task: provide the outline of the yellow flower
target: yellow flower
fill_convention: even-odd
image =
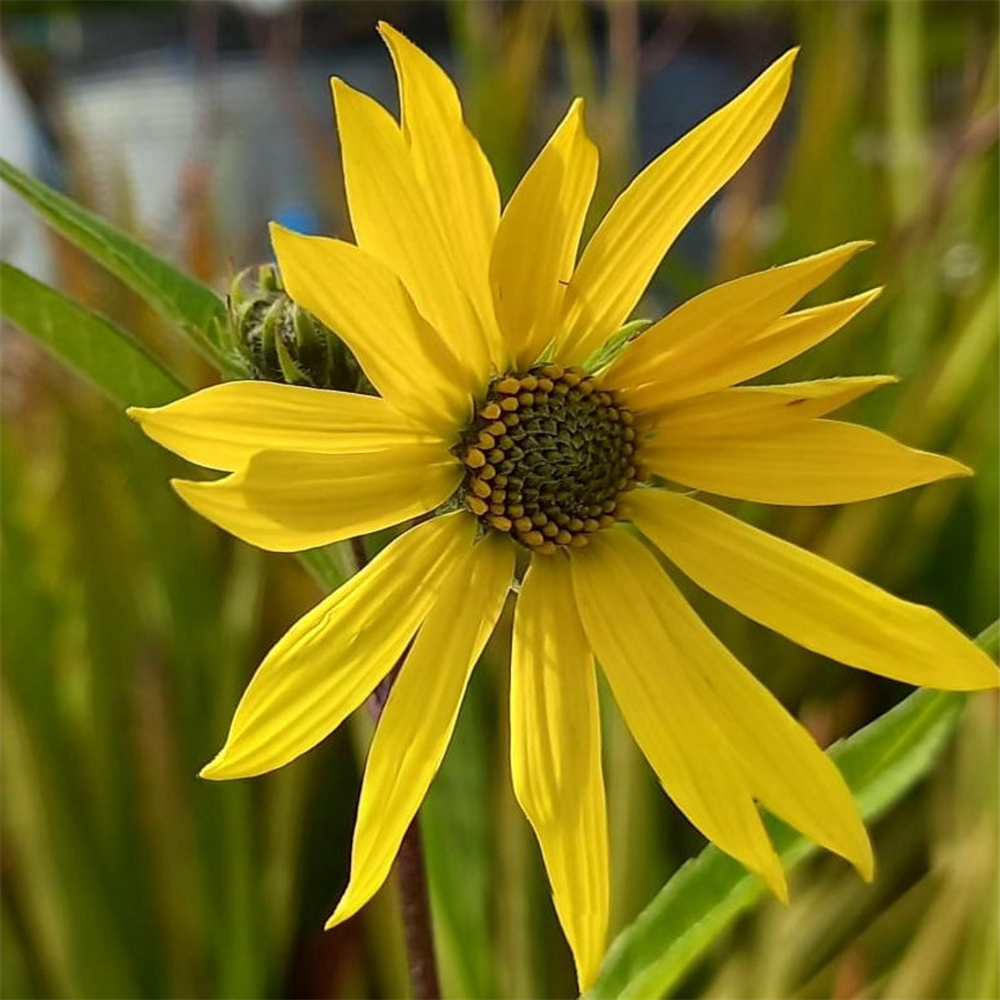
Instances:
[[[718,286],[677,308],[612,356],[600,351],[627,319],[681,228],[747,159],[771,127],[788,91],[795,52],[784,55],[744,92],[649,164],[615,203],[578,260],[578,244],[598,170],[598,152],[584,131],[582,102],[576,100],[502,211],[491,166],[465,126],[455,87],[439,67],[398,32],[382,24],[399,80],[402,122],[338,79],[333,88],[355,244],[273,228],[274,247],[289,295],[344,338],[378,392],[375,397],[260,382],[219,384],[160,409],[130,411],[149,436],[192,462],[230,474],[214,482],[176,482],[176,489],[196,511],[250,544],[274,551],[300,551],[422,517],[358,574],[295,624],[263,661],[237,709],[225,747],[202,773],[215,780],[258,775],[288,763],[329,735],[402,660],[368,757],[355,833],[350,883],[329,923],[353,915],[379,888],[445,752],[471,671],[508,597],[523,559],[514,620],[511,689],[511,763],[515,793],[537,835],[582,989],[592,982],[603,953],[608,915],[608,852],[595,661],[599,662],[627,724],[668,794],[696,827],[786,899],[785,877],[758,813],[758,802],[871,877],[870,842],[844,780],[808,734],[706,628],[682,597],[655,550],[702,588],[752,619],[827,657],[906,682],[948,689],[992,688],[998,675],[991,661],[936,612],[898,599],[820,558],[743,523],[692,496],[693,491],[773,504],[842,504],[969,473],[953,459],[910,449],[871,429],[825,418],[829,413],[892,379],[868,377],[733,388],[828,338],[876,297],[878,290],[796,312],[793,306],[866,245],[853,243]]]

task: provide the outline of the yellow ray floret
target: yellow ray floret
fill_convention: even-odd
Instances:
[[[288,294],[339,335],[355,355],[373,385],[390,404],[434,432],[447,432],[467,419],[478,383],[445,340],[419,313],[407,288],[385,264],[356,246],[338,240],[303,236],[273,224],[271,228],[272,241]]]
[[[971,470],[954,459],[904,446],[886,434],[861,426],[838,421],[817,419],[785,430],[753,437],[697,438],[683,444],[650,438],[644,449],[643,459],[651,470],[674,482],[724,496],[772,504],[799,505],[843,504],[874,498],[943,479],[971,475]]]
[[[237,708],[226,743],[214,760],[200,774],[213,780],[259,775],[288,763],[320,742],[354,711],[392,668],[434,605],[437,595],[456,571],[460,572],[473,541],[475,522],[464,514],[437,518],[402,535],[365,568],[296,623],[272,649],[255,674]]]
[[[877,287],[843,300],[789,313],[773,322],[725,358],[716,359],[718,367],[711,377],[705,376],[705,389],[732,385],[765,373],[798,356],[833,335],[881,296],[882,289]]]
[[[214,470],[235,471],[244,467],[252,456],[262,451],[304,452],[329,455],[346,454],[385,453],[402,446],[446,444],[443,438],[428,431],[378,397],[259,381],[241,381],[217,384],[157,409],[131,407],[127,412],[153,440],[191,462]]]
[[[641,530],[694,582],[739,611],[805,647],[840,662],[909,683],[941,689],[965,690],[996,687],[1000,679],[1000,672],[990,658],[935,611],[895,597],[830,562],[693,499],[659,490],[640,490],[628,497],[629,513]]]
[[[418,182],[437,220],[454,259],[460,263],[462,280],[488,339],[494,367],[502,371],[508,362],[496,323],[488,281],[489,259],[500,216],[500,196],[491,166],[478,142],[465,125],[456,87],[438,65],[393,27],[381,21],[377,27],[390,50],[398,79],[402,131]]]
[[[327,544],[387,527],[436,508],[454,492],[463,475],[458,461],[438,444],[401,446],[372,452],[328,455],[297,452],[259,452],[241,470],[214,482],[172,481],[178,494],[197,512],[245,542],[271,551],[292,552]]]
[[[595,537],[590,546],[576,554],[571,562],[573,587],[583,626],[631,732],[670,797],[693,824],[713,842],[758,874],[778,897],[787,902],[788,895],[784,872],[765,831],[739,751],[721,720],[711,713],[703,684],[687,659],[687,651],[671,631],[671,619],[663,614],[661,578],[663,574],[652,555],[639,542],[614,529]]]
[[[574,956],[581,990],[586,990],[594,980],[603,954],[609,914],[609,871],[607,817],[601,763],[600,717],[594,660],[576,610],[568,564],[561,559],[535,559],[524,580],[515,615],[510,689],[512,778],[517,799],[536,832],[553,893],[554,905]]]
[[[500,538],[490,536],[469,549],[452,569],[405,659],[382,715],[368,756],[354,836],[350,883],[327,925],[331,927],[351,916],[370,899],[386,879],[403,837],[418,808],[447,748],[469,676],[501,611],[513,577],[514,553]],[[477,616],[463,613],[469,604],[477,609]]]
[[[712,720],[726,737],[732,762],[740,767],[752,797],[823,846],[850,860],[865,879],[871,880],[874,869],[872,849],[855,801],[834,763],[822,752],[808,733],[730,653],[697,617],[668,576],[657,566],[655,560],[634,541],[613,539],[625,551],[631,547],[630,567],[650,597],[655,596],[656,612],[675,652],[673,672],[664,685],[672,688],[678,672],[686,673],[696,692],[698,717]]]
[[[870,242],[858,241],[777,267],[739,278],[710,289],[677,308],[626,347],[607,375],[623,391],[628,404],[634,411],[646,410],[730,384],[720,380],[728,356],[741,354],[744,345],[762,333],[800,299],[821,284],[860,251],[869,247]]]
[[[551,340],[560,336],[560,320],[565,292],[573,272],[580,236],[597,179],[598,151],[583,129],[583,100],[577,99],[519,184],[506,207],[498,229],[490,263],[490,276],[496,314],[518,370],[531,366]]]
[[[398,124],[380,104],[335,78],[332,82],[351,223],[358,245],[393,271],[404,284],[422,316],[434,327],[472,374],[482,379],[491,367],[490,331],[484,328],[468,294],[463,276],[466,264],[456,256],[418,178]]]
[[[657,442],[660,447],[693,445],[697,440],[760,436],[784,431],[834,411],[876,389],[898,381],[893,376],[860,376],[816,380],[806,382],[721,389],[662,407],[648,423],[650,439]]]
[[[797,49],[782,56],[742,93],[678,141],[644,169],[615,202],[587,246],[568,289],[562,328],[566,331],[560,348],[563,363],[579,364],[623,324],[633,310],[669,247],[698,210],[736,173],[771,128],[787,96]]]

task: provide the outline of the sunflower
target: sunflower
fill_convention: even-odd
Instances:
[[[398,665],[398,672],[368,754],[353,845],[350,882],[328,925],[349,918],[376,893],[444,755],[471,672],[512,591],[516,591],[511,672],[511,765],[515,794],[537,837],[582,989],[592,982],[603,954],[608,916],[608,846],[596,670],[599,663],[625,721],[670,798],[702,833],[787,899],[786,879],[757,810],[759,803],[872,878],[872,848],[845,781],[806,731],[706,628],[676,587],[665,563],[748,617],[840,663],[919,685],[958,690],[997,686],[992,662],[935,611],[902,601],[807,551],[753,528],[695,497],[696,492],[771,504],[818,505],[859,501],[970,472],[951,458],[914,450],[864,426],[827,419],[829,413],[892,379],[868,377],[737,387],[828,338],[874,299],[879,290],[803,310],[794,305],[867,245],[859,241],[722,284],[688,301],[638,335],[626,323],[668,248],[688,221],[748,158],[770,129],[788,93],[795,51],[781,57],[741,94],[650,163],[617,199],[578,259],[578,248],[598,169],[598,151],[585,132],[582,101],[575,101],[502,210],[492,168],[464,122],[456,89],[443,70],[395,29],[381,24],[399,81],[401,120],[336,78],[333,87],[354,243],[272,229],[273,245],[289,296],[344,339],[378,393],[373,396],[255,381],[216,385],[162,408],[129,411],[150,437],[195,464],[229,473],[216,481],[173,483],[187,504],[234,536],[270,551],[300,551],[417,519],[361,571],[297,622],[266,656],[238,705],[225,746],[201,774],[216,780],[260,775],[299,757],[339,726]]]

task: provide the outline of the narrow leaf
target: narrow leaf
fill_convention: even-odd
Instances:
[[[592,998],[658,998],[667,995],[734,921],[766,894],[760,882],[743,867],[711,845],[679,869],[634,923],[623,931],[610,948],[597,981],[586,996]],[[870,821],[885,812],[930,771],[959,720],[967,696],[961,693],[920,690],[830,751],[855,794],[864,818]],[[816,851],[817,846],[782,823],[769,819],[769,829],[786,868],[791,868]],[[995,624],[980,636],[978,644],[995,655],[997,628]]]
[[[0,263],[0,313],[13,324],[43,343],[55,356],[121,405],[164,405],[184,394],[185,388],[146,348],[125,331],[101,315],[88,309],[9,264]]]
[[[179,325],[203,354],[223,371],[233,374],[240,373],[234,361],[220,343],[220,331],[225,320],[225,306],[218,295],[191,276],[176,268],[103,219],[0,158],[0,178],[20,194],[54,229],[130,287],[170,322]]]
[[[163,405],[178,398],[188,391],[184,384],[127,332],[103,316],[88,309],[9,264],[0,262],[0,315],[41,342],[60,360],[122,406],[136,405],[149,406]],[[346,577],[342,564],[334,554],[335,546],[302,552],[298,558],[323,588],[331,591],[343,583]]]

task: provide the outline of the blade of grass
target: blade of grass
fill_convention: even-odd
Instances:
[[[466,694],[451,746],[421,808],[420,817],[435,927],[436,945],[446,995],[482,999],[498,995],[493,944],[496,935],[489,901],[495,897],[490,870],[494,847],[491,814],[490,756],[492,743],[490,688],[481,662]]]
[[[21,935],[22,929],[16,925],[16,920],[12,915],[9,899],[4,899],[5,906],[0,911],[0,951],[4,956],[4,965],[0,979],[0,1000],[16,1000],[21,997],[40,995],[40,991],[30,969],[29,951]]]
[[[0,178],[16,191],[59,233],[129,286],[170,322],[178,324],[200,352],[224,372],[234,375],[241,374],[239,366],[224,348],[220,337],[226,317],[224,303],[212,290],[184,272],[174,267],[95,214],[0,158]]]
[[[762,884],[742,866],[710,845],[695,859],[681,867],[637,920],[613,942],[599,976],[587,997],[659,998],[667,994],[707,951],[719,934],[732,925],[733,921],[766,894]],[[849,784],[867,821],[873,819],[891,807],[930,770],[959,719],[966,698],[964,694],[918,690],[893,709],[830,751]],[[786,867],[791,868],[818,849],[814,844],[777,821],[768,822],[776,848]],[[979,636],[978,645],[996,656],[999,627],[996,623]]]
[[[127,332],[99,314],[88,309],[9,264],[0,263],[0,313],[13,324],[40,341],[54,355],[120,404],[160,405],[172,401],[184,393],[184,386],[168,369]]]
[[[890,195],[897,224],[905,224],[919,209],[926,199],[926,165],[927,147],[924,136],[926,115],[923,103],[923,58],[922,3],[908,0],[894,0],[888,5],[887,60],[888,123],[890,146]]]
[[[115,913],[106,888],[91,861],[95,854],[92,842],[62,833],[77,829],[77,819],[70,807],[70,798],[65,792],[66,777],[30,733],[30,723],[14,702],[6,706],[3,734],[3,774],[6,804],[16,818],[11,838],[21,867],[22,889],[30,915],[33,938],[43,943],[46,936],[50,939],[47,967],[68,990],[60,996],[127,997],[144,995],[140,983],[143,972],[135,967],[121,932],[121,915]]]
[[[247,998],[265,996],[270,956],[264,944],[259,886],[256,875],[254,815],[249,782],[233,782],[217,791],[222,844],[220,881],[225,904],[220,910],[221,923],[216,945],[220,997]],[[246,664],[252,657],[263,597],[264,573],[263,553],[248,547],[238,545],[234,552],[234,561],[227,580],[220,623],[218,690],[214,700],[219,705],[235,704],[239,696]]]

